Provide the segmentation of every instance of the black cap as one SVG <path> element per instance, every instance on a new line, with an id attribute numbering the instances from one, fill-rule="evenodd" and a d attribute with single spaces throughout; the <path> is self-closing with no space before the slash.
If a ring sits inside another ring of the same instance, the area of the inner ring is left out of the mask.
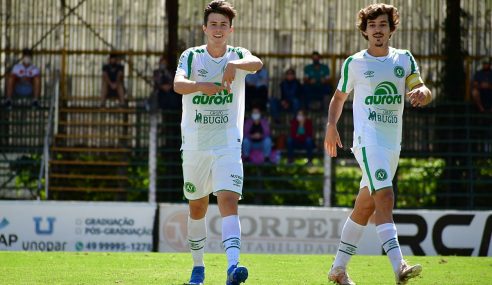
<path id="1" fill-rule="evenodd" d="M 318 51 L 314 51 L 313 50 L 312 55 L 318 55 L 319 57 L 320 53 Z"/>

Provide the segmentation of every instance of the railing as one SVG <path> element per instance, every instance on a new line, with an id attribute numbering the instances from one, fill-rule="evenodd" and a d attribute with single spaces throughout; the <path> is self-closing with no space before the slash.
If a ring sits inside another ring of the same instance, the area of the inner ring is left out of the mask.
<path id="1" fill-rule="evenodd" d="M 59 73 L 55 71 L 55 76 L 49 86 L 51 97 L 48 116 L 46 120 L 45 133 L 43 143 L 43 154 L 41 160 L 39 171 L 37 193 L 37 199 L 40 200 L 41 198 L 41 191 L 44 185 L 45 192 L 43 197 L 48 200 L 49 194 L 49 175 L 50 153 L 50 148 L 53 137 L 54 126 L 56 121 L 55 112 L 59 97 Z M 44 184 L 43 182 L 43 176 L 44 177 Z"/>

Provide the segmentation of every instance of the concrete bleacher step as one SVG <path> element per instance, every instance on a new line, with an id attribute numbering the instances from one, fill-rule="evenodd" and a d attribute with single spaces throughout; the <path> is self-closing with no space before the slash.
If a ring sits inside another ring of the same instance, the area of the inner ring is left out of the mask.
<path id="1" fill-rule="evenodd" d="M 52 147 L 51 150 L 55 152 L 72 152 L 85 153 L 89 152 L 94 153 L 130 153 L 131 151 L 130 149 L 124 148 L 103 148 L 83 147 Z"/>
<path id="2" fill-rule="evenodd" d="M 107 113 L 118 114 L 118 113 L 125 114 L 129 114 L 134 113 L 136 112 L 135 108 L 125 108 L 121 107 L 107 108 L 89 108 L 91 107 L 86 108 L 82 107 L 66 108 L 67 107 L 59 109 L 61 113 L 104 113 L 109 114 Z"/>
<path id="3" fill-rule="evenodd" d="M 71 160 L 53 160 L 49 162 L 53 165 L 61 165 L 92 166 L 129 166 L 129 162 L 119 161 L 91 161 Z"/>
<path id="4" fill-rule="evenodd" d="M 81 127 L 102 126 L 124 126 L 128 127 L 133 125 L 135 124 L 124 122 L 118 122 L 120 121 L 112 122 L 106 122 L 96 121 L 98 122 L 90 121 L 60 121 L 59 124 L 61 126 L 74 126 Z"/>
<path id="5" fill-rule="evenodd" d="M 118 188 L 98 187 L 79 187 L 59 186 L 50 186 L 50 191 L 57 192 L 113 192 L 117 193 L 126 192 L 124 188 Z"/>
<path id="6" fill-rule="evenodd" d="M 51 173 L 50 177 L 52 178 L 73 179 L 77 179 L 98 180 L 119 180 L 126 181 L 128 180 L 128 176 L 118 175 L 99 175 L 91 174 L 93 175 L 87 174 L 69 174 L 55 173 Z"/>
<path id="7" fill-rule="evenodd" d="M 111 140 L 109 139 L 120 140 L 124 139 L 128 140 L 133 138 L 133 136 L 129 135 L 111 135 L 91 134 L 57 134 L 54 139 L 62 139 L 66 140 L 73 139 L 88 139 L 86 140 L 98 139 Z"/>

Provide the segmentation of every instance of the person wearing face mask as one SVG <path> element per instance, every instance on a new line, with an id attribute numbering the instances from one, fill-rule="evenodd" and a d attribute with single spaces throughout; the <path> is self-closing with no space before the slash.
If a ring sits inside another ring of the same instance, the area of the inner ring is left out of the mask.
<path id="1" fill-rule="evenodd" d="M 260 108 L 256 106 L 252 108 L 251 118 L 245 120 L 244 129 L 244 136 L 242 149 L 243 151 L 243 159 L 248 162 L 250 159 L 251 152 L 254 148 L 262 151 L 264 160 L 269 163 L 269 158 L 272 150 L 272 146 L 271 133 L 269 123 L 266 118 L 262 118 Z"/>
<path id="2" fill-rule="evenodd" d="M 124 76 L 124 66 L 120 62 L 120 56 L 112 52 L 109 57 L 109 62 L 103 66 L 102 87 L 101 98 L 101 102 L 100 104 L 103 109 L 106 105 L 106 101 L 108 97 L 117 97 L 122 108 L 125 104 Z"/>
<path id="3" fill-rule="evenodd" d="M 312 56 L 312 64 L 305 66 L 304 71 L 304 88 L 306 98 L 305 103 L 305 108 L 308 109 L 312 108 L 319 109 L 323 104 L 325 100 L 330 94 L 332 89 L 330 83 L 330 70 L 328 66 L 320 62 L 320 53 L 317 51 L 313 51 Z"/>
<path id="4" fill-rule="evenodd" d="M 12 100 L 13 96 L 25 97 L 32 96 L 32 107 L 36 108 L 40 108 L 39 100 L 41 92 L 41 76 L 39 68 L 32 64 L 32 58 L 33 52 L 29 49 L 25 48 L 22 52 L 22 61 L 14 66 L 10 75 L 7 79 L 7 88 L 5 106 L 8 110 L 12 108 Z"/>
<path id="5" fill-rule="evenodd" d="M 305 149 L 308 161 L 307 164 L 312 166 L 312 155 L 314 147 L 313 134 L 313 128 L 312 121 L 306 117 L 304 110 L 300 109 L 297 113 L 295 118 L 291 120 L 290 127 L 290 135 L 287 140 L 288 158 L 288 163 L 293 163 L 295 149 Z"/>

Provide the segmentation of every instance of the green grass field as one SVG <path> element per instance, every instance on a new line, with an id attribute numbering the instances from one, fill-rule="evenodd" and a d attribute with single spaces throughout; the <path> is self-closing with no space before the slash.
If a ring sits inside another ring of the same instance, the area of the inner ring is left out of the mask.
<path id="1" fill-rule="evenodd" d="M 181 285 L 188 280 L 191 269 L 191 255 L 183 253 L 176 254 L 162 253 L 61 253 L 31 252 L 0 252 L 0 284 L 143 284 Z M 255 285 L 273 285 L 277 284 L 306 285 L 330 284 L 327 280 L 327 272 L 334 256 L 308 255 L 289 255 L 243 254 L 240 262 L 248 267 L 250 274 L 246 284 Z M 438 285 L 467 284 L 492 284 L 492 258 L 464 257 L 418 257 L 413 256 L 406 258 L 412 263 L 421 263 L 423 267 L 422 275 L 408 284 L 434 284 Z M 353 256 L 348 272 L 358 285 L 394 284 L 394 278 L 389 262 L 385 256 Z M 206 285 L 225 284 L 225 256 L 221 254 L 206 254 Z"/>

